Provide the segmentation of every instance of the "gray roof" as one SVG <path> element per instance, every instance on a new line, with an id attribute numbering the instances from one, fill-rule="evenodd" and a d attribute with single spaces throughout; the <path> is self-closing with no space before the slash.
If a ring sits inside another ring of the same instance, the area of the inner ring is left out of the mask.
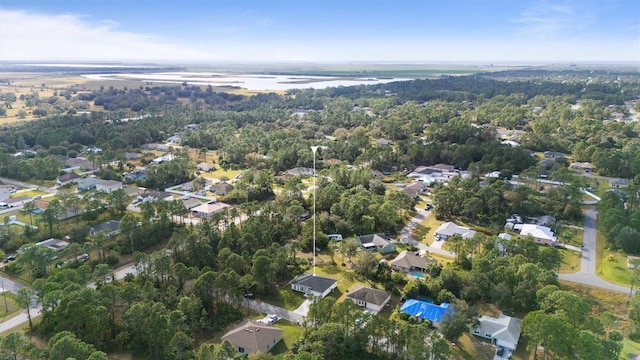
<path id="1" fill-rule="evenodd" d="M 357 237 L 356 240 L 361 244 L 365 244 L 372 243 L 376 245 L 377 246 L 383 247 L 388 245 L 391 243 L 388 238 L 386 234 L 382 233 L 377 233 L 379 234 L 374 234 L 364 235 Z"/>
<path id="2" fill-rule="evenodd" d="M 91 232 L 95 233 L 104 232 L 102 231 L 111 232 L 118 231 L 119 227 L 120 221 L 112 220 L 110 220 L 90 228 Z"/>
<path id="3" fill-rule="evenodd" d="M 323 293 L 328 289 L 332 287 L 337 281 L 337 280 L 320 276 L 314 276 L 311 274 L 303 274 L 297 278 L 292 281 L 292 284 L 296 284 L 308 287 L 312 290 L 316 292 Z"/>
<path id="4" fill-rule="evenodd" d="M 225 334 L 221 339 L 223 341 L 228 341 L 236 347 L 240 347 L 244 349 L 246 354 L 258 351 L 263 351 L 268 345 L 270 349 L 274 346 L 274 340 L 276 344 L 282 339 L 283 334 L 283 330 L 274 326 L 266 325 L 249 320 Z"/>
<path id="5" fill-rule="evenodd" d="M 80 178 L 80 176 L 75 173 L 72 172 L 68 173 L 67 173 L 57 177 L 58 181 L 62 182 L 66 182 L 74 180 Z"/>
<path id="6" fill-rule="evenodd" d="M 351 290 L 346 297 L 351 299 L 358 300 L 377 305 L 383 305 L 388 299 L 391 295 L 384 291 L 366 287 L 360 284 L 356 284 Z"/>
<path id="7" fill-rule="evenodd" d="M 437 263 L 437 260 L 430 258 L 416 255 L 412 252 L 405 251 L 401 252 L 392 262 L 392 265 L 408 269 L 414 268 L 418 268 L 425 269 L 428 264 Z"/>
<path id="8" fill-rule="evenodd" d="M 448 236 L 459 235 L 464 239 L 473 237 L 475 235 L 476 231 L 470 229 L 465 227 L 459 226 L 452 222 L 447 222 L 440 225 L 440 226 L 436 231 L 436 235 L 444 235 Z"/>
<path id="9" fill-rule="evenodd" d="M 491 334 L 491 338 L 493 338 L 515 344 L 517 347 L 521 331 L 521 324 L 522 320 L 501 314 L 498 319 L 482 315 L 478 320 L 479 324 L 478 327 L 482 333 Z"/>

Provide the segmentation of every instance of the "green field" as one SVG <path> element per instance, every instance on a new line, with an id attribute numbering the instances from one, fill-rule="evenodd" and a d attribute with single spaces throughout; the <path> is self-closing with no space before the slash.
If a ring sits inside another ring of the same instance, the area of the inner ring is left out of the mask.
<path id="1" fill-rule="evenodd" d="M 562 256 L 562 263 L 559 272 L 562 273 L 574 273 L 580 271 L 581 261 L 581 253 L 572 250 L 564 249 L 559 249 Z"/>
<path id="2" fill-rule="evenodd" d="M 604 238 L 599 232 L 597 237 L 596 258 L 596 271 L 597 275 L 608 281 L 622 285 L 629 286 L 631 282 L 631 278 L 633 271 L 627 267 L 626 256 L 625 254 L 608 250 L 604 248 Z"/>

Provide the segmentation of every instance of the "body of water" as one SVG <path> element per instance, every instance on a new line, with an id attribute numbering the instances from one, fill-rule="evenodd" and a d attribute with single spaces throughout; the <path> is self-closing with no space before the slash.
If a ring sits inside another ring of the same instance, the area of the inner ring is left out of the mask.
<path id="1" fill-rule="evenodd" d="M 185 82 L 191 85 L 234 86 L 256 91 L 271 90 L 305 89 L 309 88 L 320 89 L 331 87 L 343 86 L 366 85 L 412 80 L 399 78 L 376 78 L 364 77 L 360 78 L 352 77 L 347 78 L 322 76 L 300 76 L 243 74 L 201 73 L 179 72 L 166 72 L 162 73 L 149 73 L 137 74 L 133 73 L 99 74 L 82 75 L 88 79 L 101 80 L 123 80 L 159 83 L 181 84 Z"/>

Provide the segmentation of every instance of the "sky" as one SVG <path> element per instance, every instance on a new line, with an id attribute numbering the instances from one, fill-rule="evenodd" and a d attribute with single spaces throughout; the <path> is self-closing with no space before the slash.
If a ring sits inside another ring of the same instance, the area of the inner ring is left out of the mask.
<path id="1" fill-rule="evenodd" d="M 640 62 L 640 0 L 304 0 L 226 0 L 152 0 L 65 0 L 61 1 L 35 0 L 1 0 L 0 5 L 0 61 L 66 61 L 209 62 L 459 62 L 467 63 L 498 62 Z"/>

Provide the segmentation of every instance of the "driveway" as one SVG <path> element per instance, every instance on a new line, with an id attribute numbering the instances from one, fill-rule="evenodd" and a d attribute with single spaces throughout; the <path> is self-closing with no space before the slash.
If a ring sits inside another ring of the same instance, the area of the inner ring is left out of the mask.
<path id="1" fill-rule="evenodd" d="M 302 323 L 306 317 L 306 313 L 303 315 L 296 310 L 295 312 L 257 300 L 253 299 L 248 299 L 244 298 L 243 305 L 254 310 L 264 313 L 269 314 L 274 314 L 278 316 L 282 319 L 284 319 L 294 323 Z"/>
<path id="2" fill-rule="evenodd" d="M 421 252 L 426 252 L 430 253 L 437 254 L 449 257 L 456 257 L 455 253 L 441 249 L 442 244 L 438 244 L 438 247 L 430 246 L 423 243 L 419 242 L 412 237 L 411 233 L 415 227 L 421 223 L 425 219 L 433 213 L 433 212 L 419 209 L 415 209 L 417 210 L 417 214 L 413 217 L 410 220 L 400 232 L 400 242 L 417 247 Z"/>
<path id="3" fill-rule="evenodd" d="M 586 285 L 624 293 L 629 293 L 631 288 L 611 283 L 597 276 L 596 271 L 596 229 L 597 209 L 590 209 L 585 213 L 584 224 L 584 236 L 580 272 L 569 274 L 559 274 L 559 279 L 579 283 Z"/>

